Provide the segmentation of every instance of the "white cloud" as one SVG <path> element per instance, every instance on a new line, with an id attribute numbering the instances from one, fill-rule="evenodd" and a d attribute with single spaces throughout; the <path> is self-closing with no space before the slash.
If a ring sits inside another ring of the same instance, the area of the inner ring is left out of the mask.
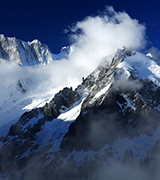
<path id="1" fill-rule="evenodd" d="M 127 13 L 123 12 L 115 12 L 112 7 L 107 7 L 106 12 L 102 15 L 92 17 L 88 17 L 82 21 L 76 23 L 76 24 L 71 30 L 72 34 L 71 38 L 74 43 L 73 44 L 77 49 L 71 54 L 71 59 L 76 67 L 82 67 L 90 71 L 94 69 L 99 63 L 104 56 L 109 55 L 113 55 L 118 48 L 125 46 L 129 48 L 136 49 L 144 48 L 145 44 L 145 26 L 141 24 L 136 20 L 131 18 Z"/>
<path id="2" fill-rule="evenodd" d="M 137 90 L 141 89 L 143 85 L 142 84 L 138 79 L 134 80 L 127 79 L 129 78 L 124 74 L 122 74 L 117 77 L 119 78 L 116 78 L 114 84 L 112 88 L 115 90 L 128 90 L 132 89 L 133 90 Z"/>

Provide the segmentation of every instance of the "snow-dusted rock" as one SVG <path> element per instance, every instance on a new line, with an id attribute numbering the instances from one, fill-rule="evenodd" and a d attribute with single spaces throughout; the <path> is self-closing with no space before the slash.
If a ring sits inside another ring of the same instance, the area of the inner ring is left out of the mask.
<path id="1" fill-rule="evenodd" d="M 100 66 L 87 77 L 83 81 L 74 91 L 72 88 L 65 88 L 53 97 L 53 99 L 42 107 L 34 109 L 23 114 L 16 124 L 12 125 L 7 136 L 1 138 L 0 159 L 1 159 L 0 166 L 1 173 L 9 175 L 8 178 L 25 179 L 91 179 L 97 180 L 112 177 L 116 177 L 115 174 L 120 174 L 120 179 L 143 179 L 148 178 L 157 179 L 160 168 L 159 158 L 160 112 L 160 100 L 159 96 L 160 90 L 160 75 L 160 66 L 154 61 L 142 54 L 123 47 L 122 49 L 117 50 L 110 64 L 107 61 L 106 57 L 100 65 Z M 19 86 L 23 92 L 22 83 Z M 63 51 L 69 53 L 65 48 Z M 136 171 L 138 174 L 132 173 Z M 146 167 L 147 171 L 144 171 Z"/>
<path id="2" fill-rule="evenodd" d="M 52 53 L 47 45 L 43 44 L 39 41 L 38 40 L 34 40 L 31 42 L 27 42 L 20 40 L 19 40 L 14 37 L 5 37 L 2 33 L 0 36 L 0 58 L 10 61 L 14 61 L 23 66 L 31 66 L 41 64 L 41 65 L 45 65 L 50 63 L 55 60 L 58 60 L 63 58 L 67 58 L 68 53 L 69 55 L 70 48 L 68 47 L 63 47 L 60 53 L 58 54 L 54 54 Z"/>

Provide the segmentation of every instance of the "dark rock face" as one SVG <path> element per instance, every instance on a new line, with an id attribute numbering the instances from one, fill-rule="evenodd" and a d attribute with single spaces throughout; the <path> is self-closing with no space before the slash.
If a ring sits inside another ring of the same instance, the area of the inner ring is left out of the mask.
<path id="1" fill-rule="evenodd" d="M 70 87 L 70 90 L 69 88 L 65 88 L 57 94 L 55 96 L 52 101 L 51 101 L 44 106 L 43 109 L 43 113 L 46 119 L 51 120 L 54 118 L 58 117 L 58 116 L 60 113 L 60 109 L 65 110 L 67 108 L 72 107 L 70 106 L 74 104 L 74 103 L 80 99 L 80 95 L 75 92 L 77 91 L 73 91 Z"/>
<path id="2" fill-rule="evenodd" d="M 133 138 L 134 136 L 138 136 L 141 134 L 146 134 L 155 130 L 159 122 L 160 114 L 158 110 L 154 109 L 146 102 L 142 96 L 137 97 L 139 93 L 134 91 L 123 92 L 122 96 L 120 92 L 113 92 L 108 94 L 100 105 L 96 104 L 95 106 L 88 108 L 84 108 L 78 118 L 71 125 L 68 132 L 63 139 L 61 146 L 62 150 L 71 152 L 74 148 L 78 151 L 84 150 L 85 151 L 94 150 L 96 151 L 102 149 L 105 144 L 109 144 L 118 138 L 127 137 Z M 134 107 L 135 110 L 130 107 L 126 107 L 127 102 L 124 96 L 125 95 L 135 103 Z"/>

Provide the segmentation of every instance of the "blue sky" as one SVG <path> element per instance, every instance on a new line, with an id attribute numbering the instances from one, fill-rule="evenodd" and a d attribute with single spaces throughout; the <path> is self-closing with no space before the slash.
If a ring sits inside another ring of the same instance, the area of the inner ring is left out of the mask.
<path id="1" fill-rule="evenodd" d="M 126 0 L 83 0 L 79 1 L 73 0 L 25 0 L 1 0 L 0 7 L 0 33 L 2 33 L 6 36 L 13 37 L 27 41 L 31 41 L 35 39 L 39 39 L 43 43 L 47 44 L 49 46 L 53 53 L 58 53 L 62 47 L 70 44 L 68 37 L 68 35 L 64 33 L 64 29 L 66 29 L 71 26 L 78 21 L 82 20 L 87 16 L 96 15 L 100 12 L 104 11 L 105 6 L 109 5 L 114 7 L 115 11 L 125 11 L 131 18 L 139 20 L 140 23 L 144 23 L 146 27 L 146 33 L 148 42 L 147 47 L 155 46 L 160 49 L 160 21 L 159 0 L 146 1 Z"/>

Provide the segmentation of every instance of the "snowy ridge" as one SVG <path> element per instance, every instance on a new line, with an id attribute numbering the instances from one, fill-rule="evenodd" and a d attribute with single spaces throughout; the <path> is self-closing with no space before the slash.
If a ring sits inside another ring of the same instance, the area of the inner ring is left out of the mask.
<path id="1" fill-rule="evenodd" d="M 9 169 L 15 163 L 13 172 L 19 170 L 18 168 L 21 163 L 24 167 L 16 174 L 17 179 L 24 179 L 36 171 L 37 179 L 41 176 L 42 179 L 52 179 L 53 177 L 57 179 L 90 179 L 99 180 L 102 172 L 114 162 L 118 162 L 123 166 L 125 161 L 135 160 L 137 166 L 146 165 L 151 173 L 156 162 L 154 154 L 158 152 L 158 146 L 160 131 L 160 110 L 159 112 L 160 100 L 159 96 L 160 90 L 160 67 L 154 60 L 142 54 L 123 47 L 122 49 L 117 50 L 112 60 L 105 58 L 95 71 L 86 77 L 82 79 L 82 83 L 76 89 L 70 88 L 65 88 L 57 93 L 53 91 L 54 96 L 51 100 L 51 94 L 45 94 L 41 95 L 37 98 L 32 96 L 29 103 L 23 104 L 23 110 L 30 110 L 22 115 L 16 124 L 12 125 L 7 136 L 2 137 L 1 144 L 0 153 L 4 154 L 4 158 L 1 163 L 0 166 L 5 162 L 9 163 L 2 168 L 4 172 L 8 172 L 12 176 Z M 16 147 L 16 150 L 10 152 L 11 147 Z M 40 167 L 41 171 L 37 173 L 36 167 Z M 67 48 L 63 48 L 64 53 L 68 53 Z M 22 91 L 24 86 L 22 82 L 20 86 Z M 35 40 L 32 44 L 37 43 Z"/>
<path id="2" fill-rule="evenodd" d="M 126 74 L 127 74 L 131 71 L 135 72 L 134 75 L 138 75 L 142 79 L 151 81 L 155 84 L 159 86 L 160 76 L 160 66 L 153 60 L 152 60 L 144 55 L 144 54 L 137 52 L 135 52 L 137 53 L 133 56 L 125 58 L 125 60 L 116 67 L 124 69 L 125 73 Z"/>
<path id="3" fill-rule="evenodd" d="M 69 53 L 70 49 L 69 47 L 63 47 L 60 53 L 58 54 L 54 54 L 52 53 L 47 45 L 43 44 L 39 41 L 37 39 L 32 41 L 33 42 L 26 42 L 16 39 L 15 37 L 11 38 L 7 37 L 7 39 L 2 33 L 0 36 L 0 58 L 10 61 L 13 61 L 23 66 L 31 66 L 40 64 L 43 65 L 50 64 L 52 61 L 61 59 L 66 58 Z"/>

